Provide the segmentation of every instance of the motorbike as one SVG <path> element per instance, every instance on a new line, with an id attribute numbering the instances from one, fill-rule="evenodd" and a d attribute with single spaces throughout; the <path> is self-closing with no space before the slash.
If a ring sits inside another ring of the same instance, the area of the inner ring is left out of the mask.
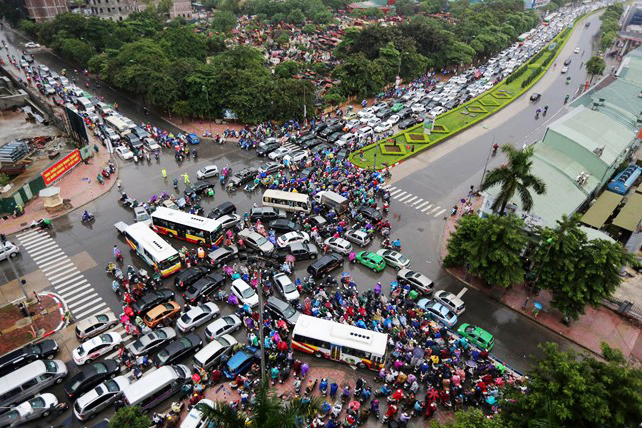
<path id="1" fill-rule="evenodd" d="M 94 215 L 90 213 L 89 213 L 85 216 L 84 214 L 83 217 L 81 219 L 81 223 L 83 224 L 87 224 L 92 223 L 95 219 Z"/>
<path id="2" fill-rule="evenodd" d="M 138 155 L 135 154 L 133 157 L 134 163 L 137 164 L 138 164 L 139 160 Z"/>
<path id="3" fill-rule="evenodd" d="M 389 209 L 389 204 L 388 202 L 384 202 L 383 205 L 383 211 L 384 213 L 388 213 Z"/>
<path id="4" fill-rule="evenodd" d="M 196 149 L 194 149 L 192 153 L 193 155 L 194 160 L 196 160 L 198 156 L 198 153 Z"/>
<path id="5" fill-rule="evenodd" d="M 17 205 L 14 210 L 13 217 L 14 218 L 16 218 L 22 216 L 24 213 L 24 209 L 21 205 Z"/>
<path id="6" fill-rule="evenodd" d="M 159 158 L 159 152 L 158 150 L 154 150 L 155 161 L 156 159 L 158 162 Z"/>
<path id="7" fill-rule="evenodd" d="M 103 176 L 99 174 L 98 176 L 97 174 L 97 181 L 102 185 L 104 182 Z"/>
<path id="8" fill-rule="evenodd" d="M 102 177 L 109 179 L 111 174 L 111 173 L 108 168 L 103 168 L 101 172 Z"/>
<path id="9" fill-rule="evenodd" d="M 51 220 L 47 219 L 40 219 L 37 221 L 34 220 L 30 225 L 30 228 L 36 228 L 36 227 L 43 230 L 46 229 L 52 229 L 53 227 Z"/>

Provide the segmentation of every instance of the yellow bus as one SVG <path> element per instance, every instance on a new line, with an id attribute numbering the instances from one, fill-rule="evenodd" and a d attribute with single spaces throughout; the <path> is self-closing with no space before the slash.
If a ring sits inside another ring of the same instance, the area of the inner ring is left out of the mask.
<path id="1" fill-rule="evenodd" d="M 188 241 L 198 245 L 205 245 L 210 246 L 215 243 L 218 247 L 222 244 L 224 231 L 220 221 L 191 214 L 181 211 L 164 207 L 158 207 L 151 215 L 153 228 L 156 232 L 176 238 Z"/>
<path id="2" fill-rule="evenodd" d="M 135 223 L 126 227 L 124 232 L 126 240 L 129 245 L 147 264 L 164 277 L 170 276 L 181 269 L 181 260 L 179 254 L 170 244 L 165 241 L 153 231 L 145 223 Z"/>

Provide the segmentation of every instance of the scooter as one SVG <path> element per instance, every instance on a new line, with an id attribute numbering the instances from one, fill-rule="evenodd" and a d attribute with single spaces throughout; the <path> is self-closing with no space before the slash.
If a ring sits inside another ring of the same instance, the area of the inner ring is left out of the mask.
<path id="1" fill-rule="evenodd" d="M 90 213 L 88 213 L 87 216 L 82 215 L 84 216 L 81 219 L 81 223 L 84 224 L 88 224 L 94 221 L 95 219 L 94 215 Z"/>
<path id="2" fill-rule="evenodd" d="M 133 157 L 134 163 L 137 164 L 138 164 L 139 160 L 138 155 L 135 154 Z"/>

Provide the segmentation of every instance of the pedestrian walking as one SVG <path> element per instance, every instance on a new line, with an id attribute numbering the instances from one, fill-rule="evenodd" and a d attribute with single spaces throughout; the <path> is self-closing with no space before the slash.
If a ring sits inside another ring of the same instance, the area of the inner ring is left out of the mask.
<path id="1" fill-rule="evenodd" d="M 119 191 L 122 189 L 122 183 L 120 179 L 117 179 L 116 184 Z"/>
<path id="2" fill-rule="evenodd" d="M 167 177 L 167 173 L 165 168 L 162 168 L 161 173 L 162 176 L 165 180 Z"/>

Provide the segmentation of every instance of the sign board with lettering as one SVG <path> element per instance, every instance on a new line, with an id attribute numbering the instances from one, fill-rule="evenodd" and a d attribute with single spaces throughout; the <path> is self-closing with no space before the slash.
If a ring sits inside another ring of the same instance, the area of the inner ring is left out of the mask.
<path id="1" fill-rule="evenodd" d="M 70 170 L 81 161 L 81 156 L 79 151 L 77 148 L 59 161 L 42 172 L 42 176 L 46 186 L 48 186 L 63 175 Z"/>

